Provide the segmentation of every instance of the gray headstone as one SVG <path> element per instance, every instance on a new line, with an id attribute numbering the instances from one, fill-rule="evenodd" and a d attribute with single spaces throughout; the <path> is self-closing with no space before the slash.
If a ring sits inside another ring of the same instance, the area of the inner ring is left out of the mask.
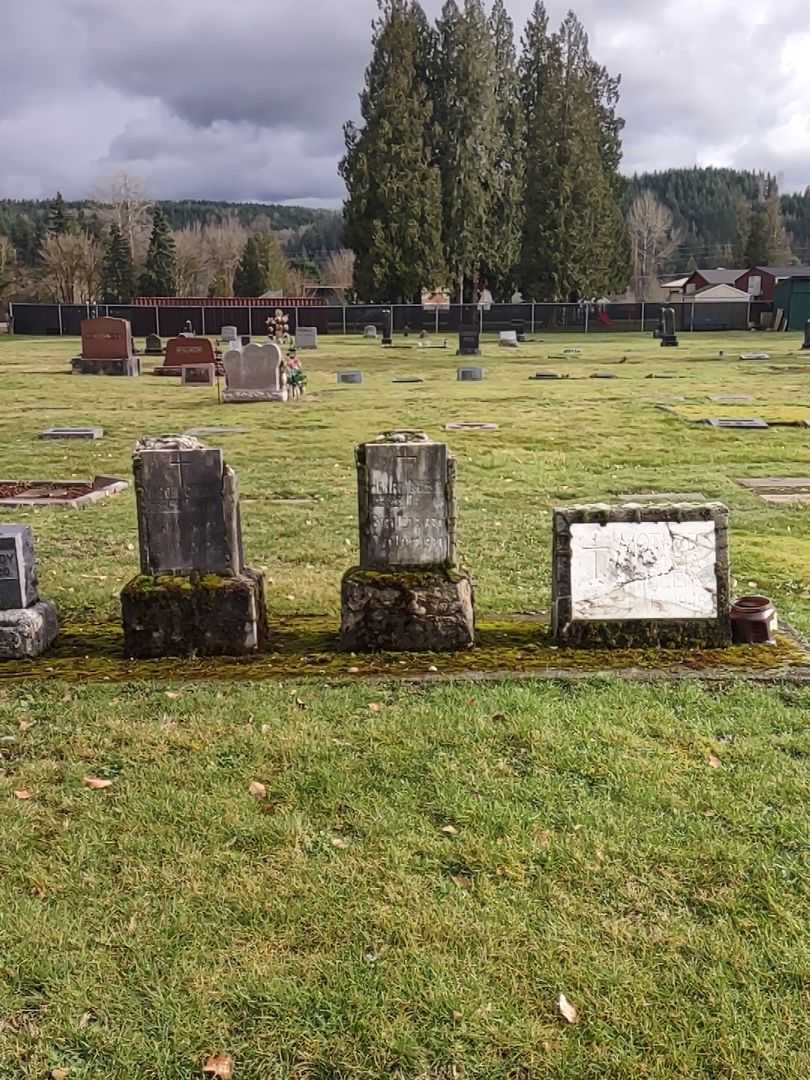
<path id="1" fill-rule="evenodd" d="M 278 345 L 271 341 L 261 345 L 252 342 L 241 350 L 229 350 L 223 358 L 227 387 L 223 395 L 223 402 L 230 403 L 261 401 L 286 401 L 288 393 L 286 383 L 282 376 L 282 353 Z"/>
<path id="2" fill-rule="evenodd" d="M 147 334 L 145 341 L 145 355 L 154 356 L 161 356 L 163 353 L 162 341 L 159 335 L 155 334 Z"/>
<path id="3" fill-rule="evenodd" d="M 238 341 L 240 336 L 239 334 L 238 327 L 230 325 L 228 326 L 222 326 L 220 336 L 222 340 L 230 342 L 233 341 Z"/>
<path id="4" fill-rule="evenodd" d="M 359 384 L 363 382 L 363 373 L 360 371 L 345 371 L 337 373 L 337 384 Z"/>
<path id="5" fill-rule="evenodd" d="M 804 339 L 801 348 L 802 351 L 810 350 L 810 319 L 805 323 L 804 334 Z"/>
<path id="6" fill-rule="evenodd" d="M 318 343 L 318 332 L 316 327 L 305 327 L 301 326 L 297 328 L 295 336 L 296 347 L 298 350 L 311 349 L 317 349 Z"/>
<path id="7" fill-rule="evenodd" d="M 457 369 L 457 381 L 480 381 L 484 379 L 485 375 L 485 369 L 478 367 L 462 367 Z"/>
<path id="8" fill-rule="evenodd" d="M 378 335 L 377 334 L 377 326 L 369 324 L 364 327 L 364 337 L 370 339 L 376 339 Z"/>
<path id="9" fill-rule="evenodd" d="M 133 460 L 138 518 L 141 571 L 149 575 L 197 573 L 230 576 L 240 573 L 242 559 L 237 480 L 232 470 L 225 466 L 221 449 L 210 449 L 189 436 L 165 436 L 143 440 L 136 445 Z"/>
<path id="10" fill-rule="evenodd" d="M 659 335 L 662 347 L 677 347 L 679 344 L 676 331 L 676 313 L 674 308 L 670 307 L 665 307 L 661 309 L 660 322 L 660 330 Z"/>
<path id="11" fill-rule="evenodd" d="M 717 428 L 763 429 L 767 429 L 770 425 L 760 418 L 708 418 L 703 422 L 707 425 Z"/>
<path id="12" fill-rule="evenodd" d="M 0 528 L 0 610 L 15 610 L 29 607 L 39 599 L 33 535 L 30 526 L 15 524 L 2 524 Z"/>
<path id="13" fill-rule="evenodd" d="M 214 364 L 203 364 L 199 365 L 184 365 L 181 370 L 181 385 L 200 385 L 210 387 L 214 386 L 216 381 L 216 368 Z"/>
<path id="14" fill-rule="evenodd" d="M 93 440 L 101 439 L 104 435 L 104 429 L 99 427 L 57 427 L 47 429 L 39 434 L 41 439 L 57 440 L 68 439 Z"/>
<path id="15" fill-rule="evenodd" d="M 516 348 L 518 347 L 518 338 L 517 331 L 502 331 L 499 335 L 499 344 L 502 346 Z"/>
<path id="16" fill-rule="evenodd" d="M 450 565 L 454 559 L 454 461 L 449 455 L 446 445 L 434 442 L 421 432 L 403 432 L 384 435 L 377 441 L 360 445 L 356 451 L 358 475 L 361 567 L 365 569 L 441 566 Z"/>
<path id="17" fill-rule="evenodd" d="M 55 605 L 50 600 L 41 600 L 23 609 L 0 611 L 0 659 L 30 659 L 40 656 L 50 645 L 58 634 L 58 617 Z"/>

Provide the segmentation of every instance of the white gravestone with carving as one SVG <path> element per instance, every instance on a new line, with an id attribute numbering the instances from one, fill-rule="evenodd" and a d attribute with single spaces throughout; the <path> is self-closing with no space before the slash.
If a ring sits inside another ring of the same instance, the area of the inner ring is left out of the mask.
<path id="1" fill-rule="evenodd" d="M 288 393 L 282 351 L 276 343 L 269 342 L 262 345 L 252 343 L 244 347 L 242 351 L 228 350 L 223 360 L 226 377 L 226 388 L 223 394 L 223 403 L 245 403 L 271 401 L 287 401 Z"/>

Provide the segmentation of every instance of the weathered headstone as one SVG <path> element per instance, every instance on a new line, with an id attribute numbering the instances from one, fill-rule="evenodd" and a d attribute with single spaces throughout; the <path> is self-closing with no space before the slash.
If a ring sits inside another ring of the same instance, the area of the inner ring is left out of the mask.
<path id="1" fill-rule="evenodd" d="M 82 320 L 81 327 L 82 353 L 71 361 L 72 374 L 135 376 L 140 374 L 140 360 L 134 353 L 130 323 L 125 319 L 102 317 L 104 318 Z"/>
<path id="2" fill-rule="evenodd" d="M 244 566 L 237 478 L 224 462 L 221 449 L 213 449 L 188 436 L 165 436 L 143 440 L 136 445 L 133 458 L 137 508 L 141 572 L 121 593 L 126 655 L 141 658 L 176 655 L 238 655 L 258 650 L 267 635 L 263 576 Z"/>
<path id="3" fill-rule="evenodd" d="M 84 440 L 96 440 L 101 439 L 104 435 L 104 429 L 100 427 L 80 427 L 56 427 L 47 429 L 39 434 L 39 438 L 49 440 L 75 439 Z"/>
<path id="4" fill-rule="evenodd" d="M 679 343 L 676 330 L 676 313 L 674 307 L 665 307 L 661 309 L 660 324 L 660 337 L 662 347 L 677 347 Z"/>
<path id="5" fill-rule="evenodd" d="M 182 366 L 181 373 L 181 385 L 188 385 L 213 387 L 216 382 L 216 368 L 214 364 L 188 364 Z"/>
<path id="6" fill-rule="evenodd" d="M 226 388 L 223 394 L 223 403 L 285 402 L 289 398 L 281 350 L 273 341 L 260 345 L 252 342 L 240 351 L 230 350 L 223 359 L 226 378 Z"/>
<path id="7" fill-rule="evenodd" d="M 28 525 L 4 524 L 0 526 L 0 659 L 26 659 L 40 656 L 50 645 L 58 634 L 58 622 L 55 604 L 39 597 L 33 533 Z"/>
<path id="8" fill-rule="evenodd" d="M 169 340 L 167 344 L 163 367 L 155 369 L 155 374 L 168 374 L 180 376 L 184 365 L 191 365 L 198 366 L 208 364 L 215 364 L 215 353 L 211 341 L 207 338 L 180 335 Z"/>
<path id="9" fill-rule="evenodd" d="M 478 367 L 462 367 L 457 369 L 457 381 L 482 381 L 485 376 L 485 369 Z"/>
<path id="10" fill-rule="evenodd" d="M 701 504 L 671 503 L 573 506 L 553 510 L 552 626 L 556 642 L 567 645 L 613 647 L 674 646 L 717 647 L 730 644 L 728 538 L 728 510 L 723 504 L 710 502 Z"/>
<path id="11" fill-rule="evenodd" d="M 383 325 L 382 346 L 391 346 L 393 343 L 393 310 L 390 308 L 385 308 L 382 313 L 383 315 Z"/>
<path id="12" fill-rule="evenodd" d="M 344 574 L 342 590 L 341 648 L 351 651 L 453 651 L 474 644 L 473 588 L 468 574 L 455 568 L 455 464 L 444 444 L 435 443 L 422 432 L 391 432 L 356 448 L 360 543 L 360 565 Z"/>
<path id="13" fill-rule="evenodd" d="M 364 327 L 364 337 L 368 339 L 372 339 L 376 340 L 378 335 L 377 329 L 376 325 L 369 324 Z"/>
<path id="14" fill-rule="evenodd" d="M 307 327 L 299 326 L 296 331 L 295 338 L 296 347 L 298 350 L 313 349 L 317 349 L 318 345 L 318 331 L 316 327 Z"/>
<path id="15" fill-rule="evenodd" d="M 804 351 L 810 350 L 810 319 L 805 323 L 804 334 L 804 340 L 801 348 L 803 352 Z"/>
<path id="16" fill-rule="evenodd" d="M 147 334 L 145 341 L 145 355 L 150 356 L 163 356 L 163 347 L 162 340 L 158 334 Z"/>
<path id="17" fill-rule="evenodd" d="M 499 335 L 499 344 L 504 347 L 518 348 L 518 337 L 516 331 L 501 331 Z"/>
<path id="18" fill-rule="evenodd" d="M 336 379 L 338 384 L 361 384 L 363 381 L 363 373 L 360 371 L 343 371 L 337 373 Z"/>
<path id="19" fill-rule="evenodd" d="M 769 428 L 769 424 L 760 418 L 706 418 L 704 422 L 707 426 L 726 429 L 745 429 L 760 430 Z"/>
<path id="20" fill-rule="evenodd" d="M 568 374 L 564 374 L 548 370 L 542 370 L 537 372 L 528 378 L 535 380 L 551 380 L 566 379 L 570 377 Z"/>
<path id="21" fill-rule="evenodd" d="M 458 356 L 476 356 L 480 355 L 480 332 L 476 329 L 467 329 L 463 328 L 459 330 L 459 347 L 457 353 Z"/>
<path id="22" fill-rule="evenodd" d="M 220 336 L 223 341 L 228 342 L 238 342 L 240 337 L 238 327 L 232 325 L 229 325 L 221 327 Z"/>

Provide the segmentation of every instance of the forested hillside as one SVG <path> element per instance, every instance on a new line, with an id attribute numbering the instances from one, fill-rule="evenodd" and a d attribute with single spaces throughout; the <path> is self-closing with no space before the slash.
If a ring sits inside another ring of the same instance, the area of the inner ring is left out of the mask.
<path id="1" fill-rule="evenodd" d="M 741 202 L 751 204 L 765 185 L 776 181 L 767 174 L 723 168 L 702 168 L 672 169 L 638 175 L 627 180 L 626 189 L 627 206 L 640 191 L 649 190 L 672 211 L 676 224 L 683 236 L 669 262 L 673 270 L 687 269 L 690 265 L 711 266 L 719 264 L 732 265 L 739 242 L 738 227 L 738 207 Z M 802 261 L 810 261 L 810 188 L 803 193 L 781 196 L 781 206 L 794 257 Z"/>

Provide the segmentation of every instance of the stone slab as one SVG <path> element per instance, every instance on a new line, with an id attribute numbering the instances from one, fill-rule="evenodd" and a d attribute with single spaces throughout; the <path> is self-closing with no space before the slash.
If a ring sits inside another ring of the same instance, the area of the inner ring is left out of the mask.
<path id="1" fill-rule="evenodd" d="M 27 608 L 39 600 L 33 533 L 29 526 L 18 524 L 0 524 L 0 610 L 13 610 Z"/>
<path id="2" fill-rule="evenodd" d="M 181 370 L 181 385 L 188 386 L 200 386 L 211 387 L 215 386 L 216 380 L 216 368 L 214 364 L 185 364 Z"/>
<path id="3" fill-rule="evenodd" d="M 569 375 L 551 371 L 538 371 L 533 375 L 528 377 L 532 380 L 558 380 L 571 378 Z"/>
<path id="4" fill-rule="evenodd" d="M 357 567 L 344 574 L 341 590 L 341 650 L 359 653 L 384 651 L 431 652 L 458 651 L 472 647 L 475 639 L 474 595 L 472 581 L 466 573 L 447 570 L 413 571 L 405 573 L 369 571 Z"/>
<path id="5" fill-rule="evenodd" d="M 222 450 L 209 448 L 188 437 L 168 436 L 143 440 L 136 445 L 133 460 L 138 521 L 141 572 L 148 575 L 201 573 L 227 576 L 238 574 L 241 568 L 242 549 L 238 502 L 238 483 L 232 470 L 224 464 Z"/>
<path id="6" fill-rule="evenodd" d="M 195 438 L 202 438 L 212 435 L 235 434 L 242 434 L 247 433 L 249 429 L 241 427 L 217 426 L 212 426 L 208 427 L 199 427 L 191 429 L 185 432 L 186 435 Z"/>
<path id="7" fill-rule="evenodd" d="M 318 345 L 318 332 L 316 327 L 307 327 L 299 326 L 296 331 L 295 337 L 296 348 L 299 350 L 312 349 L 317 349 Z"/>
<path id="8" fill-rule="evenodd" d="M 485 422 L 454 422 L 445 425 L 445 430 L 452 431 L 497 431 L 499 428 L 498 424 Z"/>
<path id="9" fill-rule="evenodd" d="M 651 492 L 647 493 L 634 493 L 617 496 L 617 501 L 626 504 L 688 503 L 704 503 L 709 501 L 704 494 L 697 492 Z"/>
<path id="10" fill-rule="evenodd" d="M 736 480 L 737 484 L 753 493 L 763 501 L 770 504 L 775 505 L 805 504 L 810 503 L 810 477 L 765 477 L 763 478 L 741 478 Z"/>
<path id="11" fill-rule="evenodd" d="M 650 505 L 630 504 L 557 508 L 553 513 L 553 576 L 552 614 L 555 639 L 559 644 L 627 647 L 657 645 L 717 646 L 730 644 L 728 541 L 728 509 L 720 503 L 687 504 L 659 503 Z"/>
<path id="12" fill-rule="evenodd" d="M 591 374 L 590 377 L 592 379 L 615 379 L 619 377 L 615 374 L 610 372 L 597 372 Z"/>
<path id="13" fill-rule="evenodd" d="M 244 404 L 268 402 L 287 402 L 289 393 L 285 391 L 226 389 L 222 394 L 222 400 L 224 404 Z"/>
<path id="14" fill-rule="evenodd" d="M 516 331 L 502 331 L 499 335 L 499 342 L 500 346 L 505 347 L 518 348 L 518 336 Z"/>
<path id="15" fill-rule="evenodd" d="M 457 381 L 482 381 L 485 377 L 485 369 L 478 367 L 461 367 L 457 369 Z"/>
<path id="16" fill-rule="evenodd" d="M 420 377 L 401 377 L 391 379 L 392 384 L 420 384 L 426 381 Z"/>
<path id="17" fill-rule="evenodd" d="M 343 371 L 337 373 L 336 380 L 338 384 L 361 384 L 363 381 L 363 373 L 360 371 Z"/>
<path id="18" fill-rule="evenodd" d="M 238 327 L 231 325 L 221 326 L 220 336 L 223 341 L 234 342 L 238 341 L 240 337 Z"/>
<path id="19" fill-rule="evenodd" d="M 715 403 L 724 404 L 746 404 L 754 402 L 754 398 L 749 395 L 717 395 L 715 396 L 710 396 L 709 400 Z"/>
<path id="20" fill-rule="evenodd" d="M 434 567 L 451 565 L 454 559 L 455 517 L 454 487 L 455 465 L 445 444 L 433 442 L 422 433 L 388 433 L 378 441 L 361 444 L 355 451 L 358 487 L 360 562 L 363 569 L 381 569 L 411 567 Z"/>
<path id="21" fill-rule="evenodd" d="M 480 355 L 480 334 L 478 331 L 462 330 L 459 333 L 459 347 L 456 355 L 461 356 L 476 356 Z"/>
<path id="22" fill-rule="evenodd" d="M 71 360 L 71 374 L 84 375 L 130 377 L 137 377 L 141 374 L 140 357 L 134 355 L 127 358 L 115 358 L 103 359 L 89 358 L 82 356 L 76 357 Z"/>
<path id="23" fill-rule="evenodd" d="M 67 506 L 77 508 L 88 506 L 105 498 L 125 491 L 130 484 L 116 477 L 96 476 L 92 482 L 92 489 L 85 494 L 66 498 L 38 497 L 32 494 L 22 494 L 0 498 L 0 506 L 6 507 L 23 506 Z M 41 486 L 41 487 L 58 486 L 68 488 L 77 484 L 75 480 L 62 481 L 42 480 L 29 482 L 32 487 Z M 0 479 L 0 487 L 13 484 L 18 482 Z"/>
<path id="24" fill-rule="evenodd" d="M 43 654 L 50 646 L 58 635 L 58 619 L 56 607 L 51 601 L 41 600 L 36 603 L 23 609 L 0 610 L 0 660 L 10 660 L 33 659 Z"/>
<path id="25" fill-rule="evenodd" d="M 121 593 L 125 656 L 146 659 L 168 656 L 237 656 L 258 652 L 267 639 L 267 617 L 263 575 L 245 568 L 241 574 L 232 577 L 200 576 L 183 578 L 142 575 L 130 582 Z"/>
<path id="26" fill-rule="evenodd" d="M 751 352 L 742 354 L 738 357 L 742 361 L 769 361 L 771 358 L 771 354 L 764 352 Z"/>
<path id="27" fill-rule="evenodd" d="M 56 427 L 47 429 L 39 434 L 39 439 L 52 440 L 69 440 L 73 439 L 84 440 L 98 440 L 104 437 L 104 429 L 100 427 Z"/>
<path id="28" fill-rule="evenodd" d="M 755 429 L 753 430 L 767 429 L 770 425 L 760 418 L 707 418 L 701 422 L 710 427 L 726 429 Z"/>

